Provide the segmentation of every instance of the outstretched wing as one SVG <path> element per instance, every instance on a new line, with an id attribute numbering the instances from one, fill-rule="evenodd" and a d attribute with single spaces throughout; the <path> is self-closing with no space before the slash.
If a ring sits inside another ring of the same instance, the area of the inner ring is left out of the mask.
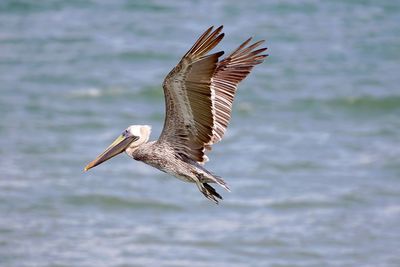
<path id="1" fill-rule="evenodd" d="M 213 108 L 213 134 L 209 143 L 207 143 L 207 147 L 220 141 L 223 137 L 231 117 L 233 100 L 239 83 L 249 74 L 255 65 L 262 63 L 267 54 L 260 54 L 268 49 L 266 48 L 255 49 L 265 41 L 262 40 L 248 46 L 247 46 L 252 38 L 249 38 L 233 52 L 219 63 L 213 76 L 211 85 Z"/>
<path id="2" fill-rule="evenodd" d="M 214 122 L 212 109 L 211 82 L 212 77 L 217 67 L 218 59 L 224 52 L 219 52 L 209 55 L 205 55 L 211 50 L 220 42 L 224 35 L 221 31 L 223 26 L 221 26 L 212 32 L 213 26 L 204 32 L 188 52 L 183 57 L 179 63 L 167 76 L 164 81 L 163 85 L 166 107 L 166 116 L 163 130 L 158 142 L 168 142 L 174 149 L 177 154 L 191 159 L 198 162 L 204 162 L 204 145 L 210 142 L 212 137 L 212 131 Z"/>
<path id="3" fill-rule="evenodd" d="M 178 154 L 203 164 L 208 158 L 204 155 L 206 149 L 210 149 L 211 145 L 221 140 L 225 132 L 231 116 L 232 106 L 238 83 L 248 75 L 254 66 L 262 62 L 267 55 L 262 54 L 267 48 L 256 49 L 263 41 L 248 45 L 252 38 L 246 41 L 227 57 L 218 63 L 218 59 L 224 52 L 205 55 L 220 42 L 224 35 L 221 26 L 214 31 L 210 28 L 199 38 L 193 46 L 183 57 L 179 63 L 167 76 L 163 84 L 166 106 L 166 116 L 163 130 L 158 142 L 168 142 Z"/>

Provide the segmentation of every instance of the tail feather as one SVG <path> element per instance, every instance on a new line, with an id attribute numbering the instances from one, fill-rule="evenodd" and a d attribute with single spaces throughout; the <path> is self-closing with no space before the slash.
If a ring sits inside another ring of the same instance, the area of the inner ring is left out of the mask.
<path id="1" fill-rule="evenodd" d="M 205 183 L 216 183 L 222 187 L 229 192 L 231 192 L 230 188 L 229 187 L 225 181 L 219 176 L 217 176 L 208 171 L 204 169 L 203 170 L 205 171 L 205 175 L 204 173 L 197 173 L 196 175 L 200 182 Z"/>
<path id="2" fill-rule="evenodd" d="M 196 183 L 199 189 L 207 199 L 209 199 L 217 204 L 218 204 L 218 201 L 223 199 L 221 195 L 218 193 L 216 191 L 209 183 L 216 183 L 222 187 L 229 192 L 230 192 L 230 190 L 226 182 L 220 177 L 213 174 L 207 170 L 203 167 L 197 164 L 197 167 L 201 170 L 196 170 L 194 173 L 197 179 Z"/>
<path id="3" fill-rule="evenodd" d="M 206 183 L 199 183 L 198 186 L 201 193 L 208 199 L 216 203 L 217 204 L 220 202 L 218 201 L 223 199 L 221 195 L 218 193 L 216 191 L 213 187 Z"/>
<path id="4" fill-rule="evenodd" d="M 217 184 L 219 185 L 229 192 L 231 192 L 231 191 L 228 185 L 227 184 L 221 177 L 213 175 L 214 178 Z"/>

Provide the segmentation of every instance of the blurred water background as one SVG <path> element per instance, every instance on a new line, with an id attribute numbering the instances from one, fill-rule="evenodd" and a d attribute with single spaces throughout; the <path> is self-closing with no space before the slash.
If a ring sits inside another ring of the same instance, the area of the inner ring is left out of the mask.
<path id="1" fill-rule="evenodd" d="M 400 266 L 400 2 L 387 0 L 322 1 L 204 1 L 2 0 L 0 4 L 0 266 L 234 266 Z M 130 124 L 149 124 L 153 126 L 152 140 L 157 138 L 163 125 L 164 103 L 161 85 L 164 77 L 202 32 L 211 25 L 224 24 L 226 36 L 220 47 L 226 51 L 232 50 L 249 36 L 267 40 L 270 57 L 242 83 L 236 99 L 231 124 L 225 139 L 213 148 L 207 168 L 226 179 L 232 189 L 232 194 L 217 188 L 226 199 L 218 206 L 205 199 L 194 185 L 184 183 L 126 156 L 119 156 L 85 174 L 81 169 Z"/>

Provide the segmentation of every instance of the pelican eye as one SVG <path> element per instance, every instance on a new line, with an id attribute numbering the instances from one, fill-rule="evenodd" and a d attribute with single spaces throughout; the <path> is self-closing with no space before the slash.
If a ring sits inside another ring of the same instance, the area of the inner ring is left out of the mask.
<path id="1" fill-rule="evenodd" d="M 121 134 L 125 137 L 128 135 L 128 130 L 126 130 Z"/>

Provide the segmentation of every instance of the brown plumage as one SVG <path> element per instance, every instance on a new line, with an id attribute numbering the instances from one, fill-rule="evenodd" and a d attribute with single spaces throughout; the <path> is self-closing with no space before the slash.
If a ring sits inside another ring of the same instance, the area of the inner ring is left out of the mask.
<path id="1" fill-rule="evenodd" d="M 257 48 L 265 41 L 260 41 L 250 44 L 251 38 L 247 40 L 229 55 L 219 62 L 219 58 L 223 55 L 223 51 L 207 54 L 222 40 L 224 34 L 221 26 L 215 30 L 211 27 L 203 33 L 191 48 L 183 57 L 176 67 L 168 74 L 163 83 L 163 88 L 165 97 L 166 115 L 163 130 L 158 140 L 154 142 L 147 142 L 151 131 L 149 126 L 129 126 L 121 138 L 128 138 L 137 139 L 128 144 L 123 151 L 135 159 L 142 161 L 165 172 L 187 181 L 196 183 L 200 191 L 208 198 L 218 203 L 218 199 L 223 199 L 208 183 L 217 183 L 226 189 L 228 188 L 225 182 L 205 169 L 202 165 L 207 161 L 206 150 L 210 150 L 212 145 L 218 142 L 223 138 L 231 116 L 232 106 L 238 83 L 248 75 L 254 66 L 261 63 L 267 55 L 262 53 L 268 48 Z M 85 167 L 88 169 L 97 165 L 100 159 L 98 158 Z M 101 155 L 103 163 L 106 152 L 113 147 L 112 146 Z"/>

